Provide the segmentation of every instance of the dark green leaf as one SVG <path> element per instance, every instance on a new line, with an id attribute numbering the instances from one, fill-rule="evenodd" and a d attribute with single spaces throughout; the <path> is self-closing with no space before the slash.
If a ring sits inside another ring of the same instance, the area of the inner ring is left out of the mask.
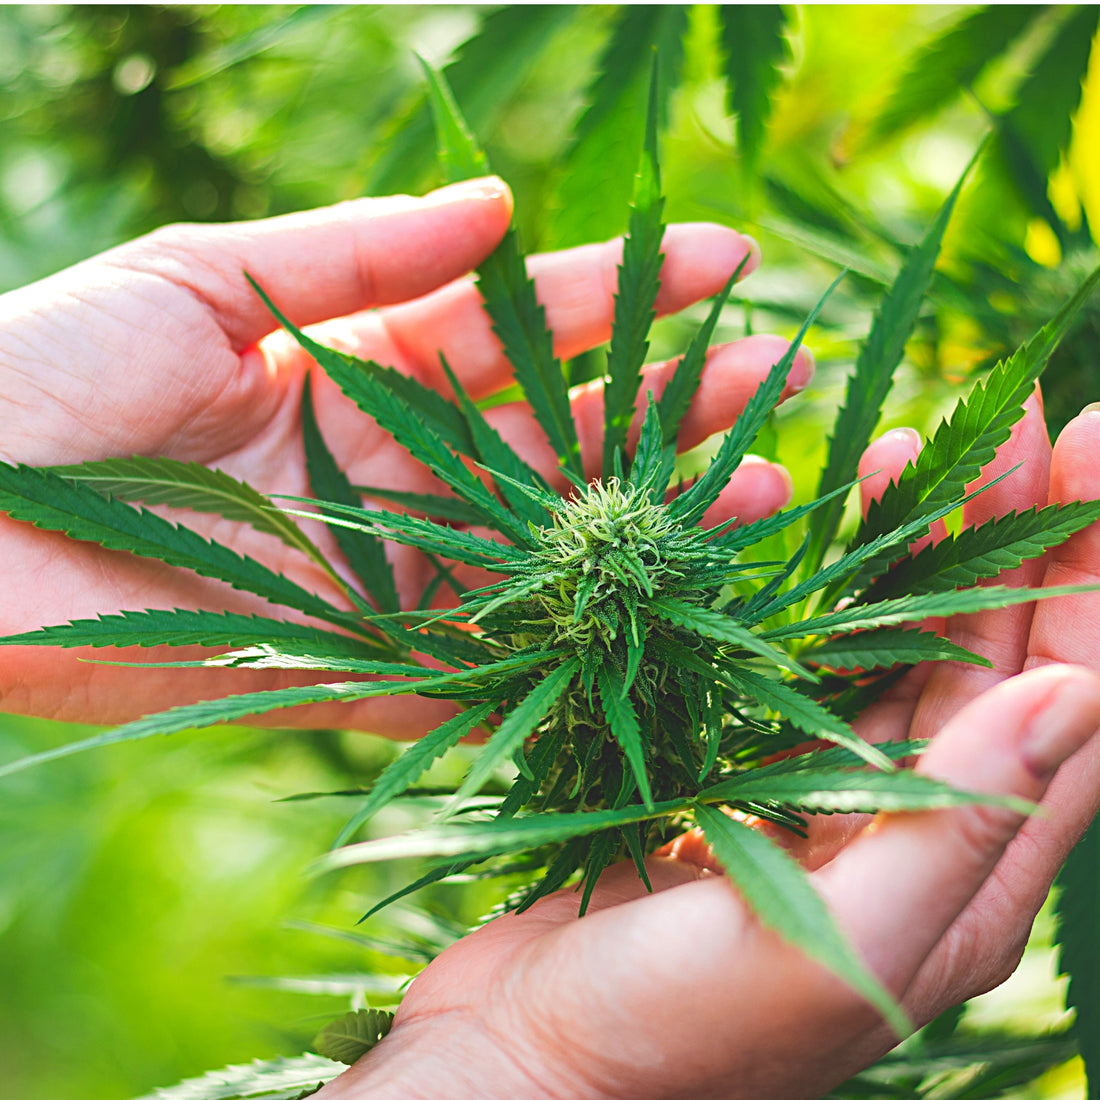
<path id="1" fill-rule="evenodd" d="M 572 144 L 565 154 L 550 226 L 550 244 L 558 248 L 611 237 L 624 229 L 622 214 L 630 198 L 632 174 L 637 165 L 651 67 L 654 50 L 662 76 L 659 109 L 661 127 L 667 124 L 670 96 L 679 83 L 688 11 L 684 5 L 625 5 L 617 10 L 616 21 L 595 69 L 596 76 L 585 94 L 586 109 L 574 127 Z"/>
<path id="2" fill-rule="evenodd" d="M 441 756 L 462 738 L 487 719 L 494 709 L 494 703 L 483 703 L 445 722 L 436 729 L 411 745 L 379 775 L 363 805 L 344 826 L 334 843 L 334 848 L 345 844 L 357 830 L 381 808 L 408 788 Z"/>
<path id="3" fill-rule="evenodd" d="M 359 508 L 362 502 L 326 445 L 314 415 L 311 375 L 307 372 L 302 391 L 301 407 L 303 439 L 307 471 L 312 492 L 320 499 Z M 400 603 L 392 567 L 386 557 L 383 543 L 373 532 L 332 525 L 332 533 L 352 569 L 383 612 L 400 611 Z"/>
<path id="4" fill-rule="evenodd" d="M 103 746 L 222 724 L 291 707 L 318 702 L 349 702 L 372 697 L 438 691 L 461 686 L 513 669 L 521 669 L 535 664 L 543 655 L 537 654 L 526 657 L 515 657 L 471 670 L 431 675 L 422 680 L 408 683 L 393 681 L 369 682 L 355 681 L 286 688 L 255 692 L 175 707 L 76 742 L 71 742 L 0 766 L 0 778 L 39 764 Z"/>
<path id="5" fill-rule="evenodd" d="M 123 611 L 116 615 L 105 615 L 0 638 L 0 645 L 34 645 L 72 647 L 139 646 L 244 646 L 270 643 L 284 650 L 344 656 L 368 656 L 378 644 L 366 640 L 314 629 L 301 624 L 257 616 L 184 609 L 155 610 Z"/>
<path id="6" fill-rule="evenodd" d="M 772 640 L 863 630 L 944 615 L 967 614 L 1030 602 L 1034 600 L 1060 597 L 1096 590 L 1091 586 L 1061 586 L 1039 589 L 1022 589 L 1003 586 L 989 586 L 975 588 L 897 597 L 869 605 L 856 605 L 764 631 L 760 637 Z"/>
<path id="7" fill-rule="evenodd" d="M 646 754 L 641 731 L 633 705 L 628 694 L 623 691 L 624 683 L 622 675 L 606 660 L 600 667 L 598 675 L 599 691 L 601 706 L 612 733 L 624 752 L 645 805 L 649 809 L 653 809 L 653 799 L 646 764 Z"/>
<path id="8" fill-rule="evenodd" d="M 683 799 L 655 803 L 652 811 L 638 804 L 615 810 L 603 810 L 571 814 L 557 813 L 541 813 L 523 817 L 499 817 L 483 822 L 450 822 L 418 831 L 358 843 L 326 853 L 314 866 L 319 873 L 348 866 L 399 858 L 427 857 L 449 860 L 459 857 L 483 859 L 490 856 L 522 851 L 568 840 L 573 837 L 667 816 L 684 811 L 691 804 Z"/>
<path id="9" fill-rule="evenodd" d="M 330 567 L 321 552 L 290 517 L 279 510 L 269 499 L 246 484 L 221 471 L 192 462 L 188 463 L 164 457 L 133 456 L 50 468 L 51 472 L 88 485 L 102 493 L 126 501 L 154 505 L 161 504 L 203 513 L 212 513 L 233 521 L 244 523 L 263 533 L 271 535 L 314 560 L 331 573 Z"/>
<path id="10" fill-rule="evenodd" d="M 489 423 L 468 395 L 441 353 L 441 364 L 454 390 L 474 441 L 478 457 L 495 476 L 498 487 L 508 503 L 524 521 L 539 526 L 547 525 L 549 521 L 546 508 L 535 499 L 539 491 L 553 495 L 545 480 L 512 449 Z"/>
<path id="11" fill-rule="evenodd" d="M 154 559 L 223 581 L 240 590 L 252 592 L 276 604 L 294 608 L 325 620 L 344 621 L 348 614 L 259 563 L 146 510 L 103 495 L 91 487 L 43 469 L 0 463 L 0 511 L 45 530 L 63 531 L 72 539 L 96 543 L 111 550 L 124 550 L 141 557 Z"/>
<path id="12" fill-rule="evenodd" d="M 814 960 L 822 963 L 874 1006 L 899 1036 L 908 1035 L 913 1027 L 889 993 L 867 969 L 836 926 L 826 906 L 799 865 L 760 832 L 708 806 L 696 804 L 695 816 L 716 856 L 758 920 Z"/>
<path id="13" fill-rule="evenodd" d="M 820 664 L 832 669 L 869 671 L 901 664 L 915 664 L 928 660 L 955 660 L 992 667 L 991 661 L 928 631 L 884 628 L 834 638 L 801 654 L 803 660 Z"/>
<path id="14" fill-rule="evenodd" d="M 868 337 L 861 348 L 831 435 L 827 461 L 819 481 L 817 497 L 825 496 L 857 476 L 859 461 L 879 420 L 881 412 L 930 283 L 942 240 L 961 188 L 973 164 L 972 160 L 943 204 L 920 244 L 909 252 L 894 283 L 877 307 Z M 811 538 L 804 565 L 808 571 L 816 571 L 836 533 L 843 513 L 844 497 L 836 497 L 812 515 L 809 527 Z"/>
<path id="15" fill-rule="evenodd" d="M 353 368 L 349 370 L 349 358 L 322 346 L 294 326 L 250 276 L 250 283 L 278 321 L 365 413 L 371 417 L 415 458 L 424 464 L 464 500 L 480 512 L 484 522 L 522 544 L 528 542 L 528 532 L 448 447 L 438 432 L 439 417 L 422 415 L 424 401 L 410 401 L 408 395 L 385 383 L 376 373 L 360 370 L 361 361 L 352 360 Z M 419 387 L 423 394 L 430 394 L 456 417 L 463 431 L 468 433 L 466 423 L 459 410 L 425 387 Z M 472 453 L 473 443 L 464 444 L 467 453 Z M 392 372 L 398 378 L 406 377 Z"/>
<path id="16" fill-rule="evenodd" d="M 879 502 L 872 504 L 856 538 L 857 546 L 920 515 L 925 515 L 961 494 L 965 488 L 993 458 L 998 447 L 1008 439 L 1012 425 L 1023 416 L 1023 406 L 1043 368 L 1100 279 L 1098 268 L 1046 326 L 1007 360 L 997 365 L 958 406 L 920 453 L 915 465 L 908 465 L 899 480 L 888 487 Z"/>
<path id="17" fill-rule="evenodd" d="M 784 10 L 780 5 L 738 4 L 720 6 L 721 36 L 725 54 L 728 104 L 731 112 L 737 116 L 738 145 L 745 166 L 751 172 L 757 162 L 762 148 L 765 125 L 771 110 L 771 97 L 781 77 L 780 66 L 789 59 L 790 52 L 787 40 Z"/>
<path id="18" fill-rule="evenodd" d="M 539 681 L 526 697 L 508 712 L 499 726 L 483 746 L 449 806 L 451 812 L 458 808 L 462 801 L 478 792 L 496 767 L 512 756 L 550 711 L 557 700 L 569 686 L 573 676 L 579 668 L 579 660 L 570 657 Z"/>
<path id="19" fill-rule="evenodd" d="M 517 232 L 510 228 L 496 249 L 478 269 L 478 286 L 493 327 L 537 420 L 562 464 L 578 478 L 584 478 L 564 373 L 553 349 L 553 338 L 546 325 L 545 310 L 537 300 L 533 281 L 528 275 Z M 441 156 L 459 174 L 483 174 L 488 166 L 442 77 L 426 66 L 432 89 L 432 104 Z"/>
<path id="20" fill-rule="evenodd" d="M 314 1046 L 319 1053 L 328 1058 L 349 1065 L 353 1064 L 364 1054 L 374 1047 L 389 1031 L 393 1023 L 394 1013 L 366 1008 L 346 1013 L 343 1017 L 327 1025 L 314 1039 Z"/>
<path id="21" fill-rule="evenodd" d="M 996 517 L 979 526 L 963 528 L 958 534 L 929 545 L 911 557 L 902 560 L 872 585 L 864 599 L 872 601 L 894 594 L 939 591 L 973 585 L 979 580 L 997 576 L 1001 571 L 1015 569 L 1022 562 L 1039 556 L 1050 547 L 1059 545 L 1071 535 L 1100 518 L 1100 502 L 1075 502 Z"/>
<path id="22" fill-rule="evenodd" d="M 722 311 L 734 286 L 751 256 L 751 252 L 744 257 L 715 300 L 703 325 L 695 335 L 663 391 L 658 405 L 663 441 L 666 446 L 674 446 L 680 425 L 697 390 L 706 358 L 706 354 Z"/>
<path id="23" fill-rule="evenodd" d="M 909 770 L 898 770 L 893 772 L 840 770 L 808 767 L 804 770 L 772 774 L 762 768 L 720 782 L 700 792 L 698 799 L 704 802 L 754 802 L 786 804 L 803 813 L 825 812 L 832 813 L 915 811 L 981 803 L 1005 806 L 1024 813 L 1031 813 L 1035 806 L 1020 799 L 994 798 L 960 790 Z"/>
<path id="24" fill-rule="evenodd" d="M 871 142 L 893 138 L 918 122 L 925 121 L 959 96 L 961 91 L 970 88 L 980 72 L 993 62 L 1044 8 L 1030 5 L 989 5 L 963 10 L 963 18 L 911 56 L 886 105 L 873 124 L 870 135 Z"/>
<path id="25" fill-rule="evenodd" d="M 420 513 L 438 520 L 447 520 L 463 523 L 478 523 L 482 520 L 480 512 L 457 497 L 451 497 L 434 494 L 407 492 L 369 485 L 354 485 L 353 490 L 358 496 L 387 501 L 415 513 Z"/>
<path id="26" fill-rule="evenodd" d="M 788 669 L 809 680 L 815 680 L 816 676 L 794 658 L 781 649 L 770 644 L 723 613 L 675 599 L 665 597 L 652 600 L 647 603 L 649 610 L 677 626 L 712 640 L 739 647 L 764 658 L 775 666 Z"/>
<path id="27" fill-rule="evenodd" d="M 717 453 L 705 472 L 691 488 L 673 500 L 669 507 L 671 512 L 684 526 L 697 522 L 708 507 L 713 504 L 766 422 L 784 389 L 787 377 L 803 339 L 832 291 L 844 276 L 843 272 L 829 287 L 804 322 L 788 350 L 775 365 L 750 399 L 733 427 L 726 435 Z"/>
<path id="28" fill-rule="evenodd" d="M 850 750 L 869 763 L 886 771 L 894 771 L 893 762 L 876 747 L 862 740 L 852 729 L 850 725 L 813 700 L 782 683 L 757 674 L 744 667 L 733 668 L 728 664 L 723 667 L 724 677 L 731 685 L 740 689 L 744 694 L 777 713 L 797 728 L 813 737 L 827 740 Z"/>
<path id="29" fill-rule="evenodd" d="M 663 256 L 661 249 L 665 228 L 662 218 L 664 200 L 661 194 L 657 144 L 659 103 L 657 62 L 654 58 L 643 149 L 635 181 L 628 232 L 624 241 L 622 262 L 618 269 L 618 281 L 604 390 L 604 433 L 602 471 L 605 479 L 615 474 L 615 452 L 625 452 L 628 429 L 634 417 L 642 369 L 649 346 L 647 335 L 655 316 Z"/>
<path id="30" fill-rule="evenodd" d="M 1065 1002 L 1075 1013 L 1073 1032 L 1077 1039 L 1088 1077 L 1087 1100 L 1100 1098 L 1100 928 L 1100 823 L 1094 820 L 1088 830 L 1072 851 L 1059 877 L 1060 889 L 1057 900 L 1055 941 L 1059 948 L 1059 973 L 1070 977 Z"/>

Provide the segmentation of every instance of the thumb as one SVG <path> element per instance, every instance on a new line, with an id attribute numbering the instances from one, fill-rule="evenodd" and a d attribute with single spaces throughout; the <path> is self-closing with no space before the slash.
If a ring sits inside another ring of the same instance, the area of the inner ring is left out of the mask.
<path id="1" fill-rule="evenodd" d="M 455 183 L 421 197 L 397 196 L 351 200 L 328 207 L 250 222 L 215 225 L 173 225 L 123 247 L 126 266 L 157 273 L 192 291 L 213 314 L 236 352 L 253 344 L 278 327 L 243 276 L 248 271 L 296 325 L 305 325 L 377 306 L 416 298 L 469 272 L 489 254 L 505 233 L 512 214 L 512 197 L 505 183 L 495 176 Z"/>

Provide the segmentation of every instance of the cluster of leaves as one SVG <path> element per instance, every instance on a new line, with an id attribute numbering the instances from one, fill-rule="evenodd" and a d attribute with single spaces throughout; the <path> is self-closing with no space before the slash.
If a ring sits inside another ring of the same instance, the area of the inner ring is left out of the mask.
<path id="1" fill-rule="evenodd" d="M 525 867 L 530 883 L 509 903 L 520 908 L 575 880 L 586 903 L 601 873 L 615 858 L 632 858 L 644 880 L 643 857 L 693 824 L 701 827 L 721 863 L 763 920 L 846 978 L 902 1030 L 907 1023 L 837 932 L 796 863 L 742 818 L 748 813 L 798 831 L 810 814 L 951 806 L 975 797 L 895 767 L 919 745 L 866 745 L 849 724 L 907 666 L 930 660 L 984 659 L 911 624 L 929 616 L 978 611 L 1074 590 L 1027 591 L 977 584 L 1042 553 L 1100 517 L 1100 504 L 1075 503 L 1001 517 L 910 555 L 909 546 L 969 499 L 966 491 L 1022 414 L 1023 401 L 1100 277 L 1094 272 L 1049 323 L 980 381 L 832 559 L 860 453 L 870 440 L 929 283 L 961 180 L 918 246 L 910 251 L 876 313 L 839 412 L 816 499 L 743 527 L 706 528 L 700 523 L 767 422 L 816 308 L 758 389 L 704 473 L 686 487 L 676 478 L 676 434 L 700 380 L 705 353 L 737 274 L 731 277 L 657 402 L 649 399 L 636 446 L 628 447 L 658 288 L 664 227 L 656 150 L 660 100 L 654 78 L 619 282 L 605 388 L 605 439 L 599 481 L 586 482 L 566 384 L 514 230 L 479 271 L 479 286 L 495 332 L 572 488 L 564 498 L 505 444 L 445 364 L 455 402 L 388 368 L 323 348 L 269 307 L 339 386 L 448 488 L 451 497 L 389 493 L 399 510 L 366 508 L 320 436 L 306 387 L 303 403 L 305 446 L 313 490 L 362 589 L 346 583 L 286 511 L 223 473 L 164 459 L 134 458 L 47 470 L 0 465 L 0 508 L 15 519 L 214 577 L 318 620 L 317 628 L 265 617 L 156 608 L 64 624 L 0 640 L 4 644 L 86 646 L 204 645 L 234 648 L 203 663 L 250 668 L 289 668 L 377 677 L 252 693 L 180 707 L 0 769 L 0 775 L 87 747 L 175 732 L 307 703 L 408 693 L 453 700 L 461 710 L 387 768 L 348 822 L 326 868 L 414 855 L 435 859 L 432 870 L 400 893 L 470 870 Z M 135 500 L 212 512 L 272 534 L 316 561 L 343 586 L 353 610 L 338 606 L 261 565 L 133 504 Z M 483 748 L 434 827 L 396 837 L 345 845 L 377 811 L 415 785 L 436 758 L 497 715 Z M 452 180 L 488 170 L 442 79 L 427 71 L 444 167 Z M 415 610 L 400 608 L 385 543 L 415 546 L 436 563 L 437 575 Z M 789 529 L 803 533 L 799 551 L 789 561 L 761 562 L 753 549 Z M 501 578 L 487 587 L 465 592 L 447 561 L 473 566 Z M 475 799 L 504 764 L 519 772 L 502 798 Z M 443 612 L 428 608 L 444 584 L 456 590 L 458 605 Z M 833 747 L 771 759 L 816 737 Z M 454 523 L 487 526 L 500 539 L 477 536 Z"/>

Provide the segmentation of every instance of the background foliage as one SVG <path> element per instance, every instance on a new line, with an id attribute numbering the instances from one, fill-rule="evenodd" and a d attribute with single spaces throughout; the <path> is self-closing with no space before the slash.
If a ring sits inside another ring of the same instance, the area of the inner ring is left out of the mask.
<path id="1" fill-rule="evenodd" d="M 1080 85 L 1098 19 L 1094 8 L 1027 8 L 999 16 L 974 8 L 794 8 L 762 13 L 751 27 L 717 8 L 561 7 L 548 8 L 0 7 L 0 289 L 19 285 L 166 221 L 259 217 L 369 193 L 424 189 L 438 182 L 415 50 L 450 67 L 448 75 L 499 171 L 513 183 L 525 245 L 550 248 L 622 232 L 650 51 L 656 45 L 669 81 L 663 156 L 669 220 L 712 219 L 747 228 L 762 241 L 767 263 L 745 288 L 748 308 L 730 311 L 727 338 L 746 325 L 790 333 L 840 260 L 855 270 L 810 340 L 820 365 L 812 395 L 781 414 L 801 489 L 816 479 L 820 442 L 868 317 L 865 304 L 891 276 L 998 115 L 1001 135 L 952 220 L 937 288 L 898 379 L 887 423 L 930 424 L 965 377 L 1034 330 L 1094 262 L 1090 226 L 1100 223 L 1100 74 Z M 225 1063 L 302 1051 L 320 1025 L 360 997 L 383 1005 L 407 965 L 348 941 L 286 925 L 289 920 L 349 928 L 371 898 L 396 887 L 385 868 L 307 884 L 299 870 L 331 841 L 346 812 L 326 801 L 271 804 L 294 791 L 365 784 L 397 750 L 376 738 L 332 732 L 230 733 L 104 750 L 6 780 L 0 800 L 0 1070 L 16 1096 L 56 1100 L 124 1098 Z M 1018 979 L 968 1015 L 1029 1033 L 1060 1016 L 1044 920 Z M 368 934 L 405 938 L 425 952 L 496 900 L 480 883 L 430 894 L 438 921 L 398 912 Z M 1096 313 L 1085 320 L 1047 378 L 1055 420 L 1099 392 Z M 0 761 L 73 738 L 73 731 L 45 722 L 0 717 Z M 972 1086 L 967 1096 L 1081 1096 L 1080 1071 L 1070 1062 L 1033 1085 Z M 603 369 L 598 355 L 570 365 L 578 379 Z M 653 355 L 683 342 L 672 320 Z M 402 827 L 401 811 L 387 811 L 380 832 Z M 732 101 L 723 75 L 737 78 Z"/>

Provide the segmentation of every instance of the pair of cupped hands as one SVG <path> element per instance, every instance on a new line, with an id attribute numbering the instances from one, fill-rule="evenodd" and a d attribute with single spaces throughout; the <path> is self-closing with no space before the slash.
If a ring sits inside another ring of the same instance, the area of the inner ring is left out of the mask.
<path id="1" fill-rule="evenodd" d="M 505 388 L 512 378 L 468 274 L 494 247 L 510 222 L 511 196 L 492 176 L 413 198 L 368 199 L 248 224 L 168 227 L 0 298 L 0 459 L 40 466 L 146 453 L 212 464 L 268 492 L 306 495 L 299 398 L 310 360 L 274 324 L 241 273 L 247 269 L 287 313 L 320 341 L 396 367 L 445 392 L 440 349 L 475 399 Z M 410 987 L 388 1039 L 318 1094 L 322 1098 L 641 1100 L 815 1097 L 882 1055 L 897 1038 L 857 994 L 757 923 L 695 835 L 649 861 L 651 896 L 628 865 L 605 874 L 580 922 L 577 893 L 562 890 L 524 913 L 497 919 L 443 953 Z M 1040 801 L 1046 812 L 1029 818 L 986 806 L 887 816 L 832 818 L 795 849 L 843 931 L 916 1025 L 1004 980 L 1013 970 L 1053 877 L 1100 802 L 1100 593 L 949 619 L 939 629 L 993 662 L 993 669 L 950 663 L 916 668 L 856 722 L 867 739 L 934 738 L 917 769 L 967 789 Z M 0 518 L 0 631 L 7 634 L 123 609 L 195 607 L 266 613 L 263 601 L 221 584 Z M 0 654 L 0 705 L 8 711 L 111 724 L 173 704 L 306 681 L 301 674 L 245 670 L 134 671 L 79 661 L 80 653 L 26 647 Z M 1021 467 L 966 506 L 967 523 L 1039 504 L 1096 496 L 1100 413 L 1085 409 L 1050 448 L 1038 391 L 983 479 Z M 620 240 L 533 258 L 530 266 L 561 356 L 572 356 L 609 338 Z M 353 482 L 431 492 L 432 477 L 314 369 L 311 380 L 320 429 Z M 668 314 L 715 293 L 748 254 L 745 275 L 759 264 L 755 242 L 725 227 L 693 223 L 668 228 L 658 309 Z M 712 349 L 679 442 L 685 449 L 728 427 L 787 344 L 759 334 Z M 360 727 L 404 738 L 420 735 L 450 714 L 447 703 L 402 697 L 282 712 L 279 722 Z M 748 458 L 705 520 L 756 519 L 787 504 L 791 480 L 779 466 Z M 1003 580 L 1020 586 L 1100 581 L 1100 524 Z M 337 596 L 319 570 L 251 530 L 199 515 L 188 522 L 329 596 Z M 864 506 L 918 453 L 919 436 L 900 428 L 871 443 L 861 465 Z M 553 455 L 524 404 L 504 404 L 486 415 L 523 457 L 558 484 Z M 574 391 L 573 404 L 586 468 L 594 475 L 600 452 L 603 398 L 598 382 Z M 400 591 L 415 603 L 432 569 L 414 550 L 395 546 L 392 558 Z M 784 400 L 811 381 L 813 360 L 802 350 L 791 367 Z M 659 393 L 673 365 L 647 367 L 644 386 Z"/>

